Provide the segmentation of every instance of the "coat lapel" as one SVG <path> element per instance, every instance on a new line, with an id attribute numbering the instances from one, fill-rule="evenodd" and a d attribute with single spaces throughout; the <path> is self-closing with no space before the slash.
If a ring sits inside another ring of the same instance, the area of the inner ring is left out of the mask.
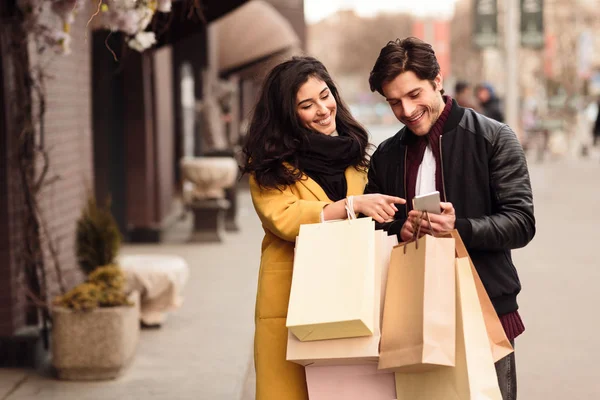
<path id="1" fill-rule="evenodd" d="M 363 194 L 366 184 L 366 173 L 358 170 L 352 166 L 346 169 L 345 174 L 347 182 L 347 195 L 359 195 Z"/>
<path id="2" fill-rule="evenodd" d="M 312 193 L 315 198 L 319 201 L 331 201 L 326 194 L 322 188 L 313 179 L 309 177 L 304 173 L 299 183 L 305 187 L 308 191 Z"/>

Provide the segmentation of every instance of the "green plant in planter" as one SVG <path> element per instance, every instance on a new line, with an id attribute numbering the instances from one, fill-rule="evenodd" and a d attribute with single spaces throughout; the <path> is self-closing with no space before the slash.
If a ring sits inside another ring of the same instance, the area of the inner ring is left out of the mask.
<path id="1" fill-rule="evenodd" d="M 56 298 L 53 304 L 60 306 L 69 308 L 75 311 L 90 311 L 98 307 L 101 289 L 97 284 L 85 282 L 76 286 L 63 295 Z"/>
<path id="2" fill-rule="evenodd" d="M 80 266 L 86 275 L 91 274 L 98 266 L 105 266 L 114 263 L 116 257 L 119 251 L 121 243 L 121 235 L 117 224 L 110 211 L 110 202 L 107 202 L 106 207 L 98 207 L 94 196 L 90 195 L 81 216 L 77 222 L 76 237 L 76 248 L 77 258 Z"/>
<path id="3" fill-rule="evenodd" d="M 113 264 L 105 266 L 96 268 L 88 277 L 88 281 L 97 285 L 106 290 L 110 290 L 123 291 L 125 284 L 125 277 L 122 271 L 118 265 Z"/>
<path id="4" fill-rule="evenodd" d="M 101 289 L 100 296 L 98 300 L 100 307 L 112 307 L 126 305 L 130 305 L 130 304 L 124 291 L 125 283 L 125 277 L 122 271 L 118 265 L 109 265 L 107 266 L 99 267 L 88 276 L 88 281 L 96 285 Z"/>
<path id="5" fill-rule="evenodd" d="M 117 265 L 108 265 L 96 269 L 93 273 L 89 275 L 88 280 L 76 286 L 64 295 L 56 298 L 54 303 L 55 305 L 69 308 L 75 311 L 90 311 L 100 307 L 115 307 L 119 306 L 132 305 L 128 299 L 124 291 L 125 279 L 123 272 Z"/>
<path id="6" fill-rule="evenodd" d="M 91 194 L 81 216 L 77 222 L 76 241 L 76 251 L 79 265 L 87 277 L 86 281 L 76 286 L 65 294 L 56 298 L 53 304 L 66 307 L 76 311 L 90 311 L 99 307 L 113 307 L 131 305 L 125 292 L 125 276 L 120 267 L 114 263 L 121 245 L 121 236 L 117 225 L 110 211 L 110 205 L 108 201 L 105 207 L 98 207 L 95 199 Z"/>

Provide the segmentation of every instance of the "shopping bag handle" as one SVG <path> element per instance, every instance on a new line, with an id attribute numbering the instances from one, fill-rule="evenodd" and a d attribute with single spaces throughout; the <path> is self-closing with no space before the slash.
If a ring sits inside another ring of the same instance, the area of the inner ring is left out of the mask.
<path id="1" fill-rule="evenodd" d="M 347 196 L 345 203 L 345 208 L 347 215 L 349 221 L 353 220 L 358 219 L 354 210 L 354 203 L 353 205 L 354 196 Z"/>
<path id="2" fill-rule="evenodd" d="M 413 224 L 413 235 L 412 239 L 405 244 L 404 248 L 404 252 L 406 255 L 406 248 L 409 243 L 415 242 L 415 248 L 418 249 L 418 240 L 421 228 L 421 223 L 426 216 L 429 225 L 431 233 L 435 238 L 435 233 L 432 228 L 432 224 L 429 215 L 427 211 L 423 211 L 420 215 L 418 219 Z"/>

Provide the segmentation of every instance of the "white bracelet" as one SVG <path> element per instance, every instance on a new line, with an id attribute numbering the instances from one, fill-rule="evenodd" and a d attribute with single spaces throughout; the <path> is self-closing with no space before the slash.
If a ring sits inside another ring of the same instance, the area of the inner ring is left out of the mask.
<path id="1" fill-rule="evenodd" d="M 346 199 L 346 203 L 345 208 L 347 213 L 348 219 L 353 220 L 351 219 L 356 219 L 356 215 L 354 209 L 354 203 L 353 205 L 354 196 L 348 196 Z"/>

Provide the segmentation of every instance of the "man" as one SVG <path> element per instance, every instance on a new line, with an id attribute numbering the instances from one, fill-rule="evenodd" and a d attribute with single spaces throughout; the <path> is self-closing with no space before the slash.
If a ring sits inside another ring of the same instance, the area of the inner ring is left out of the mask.
<path id="1" fill-rule="evenodd" d="M 474 103 L 473 99 L 473 95 L 472 86 L 468 82 L 460 80 L 456 82 L 455 87 L 454 96 L 459 106 L 466 108 L 471 108 L 478 111 L 478 106 Z"/>
<path id="2" fill-rule="evenodd" d="M 597 110 L 596 117 L 593 130 L 593 145 L 596 146 L 600 140 L 600 98 L 599 98 L 597 103 L 596 110 Z"/>
<path id="3" fill-rule="evenodd" d="M 488 117 L 500 122 L 504 122 L 504 115 L 502 111 L 500 103 L 500 99 L 498 98 L 492 85 L 484 82 L 476 86 L 476 96 L 479 102 L 480 107 L 483 114 Z"/>
<path id="4" fill-rule="evenodd" d="M 525 329 L 519 316 L 516 298 L 522 287 L 511 258 L 511 250 L 525 246 L 535 234 L 532 193 L 524 152 L 514 133 L 508 126 L 485 117 L 471 109 L 462 108 L 452 99 L 444 94 L 439 64 L 430 45 L 416 38 L 407 38 L 388 43 L 382 50 L 369 77 L 371 90 L 378 92 L 385 97 L 397 119 L 406 126 L 395 135 L 383 142 L 372 156 L 366 193 L 381 193 L 406 198 L 406 207 L 400 207 L 393 220 L 379 226 L 406 242 L 413 238 L 413 226 L 421 213 L 411 209 L 413 196 L 437 190 L 442 198 L 440 215 L 430 215 L 431 223 L 422 222 L 421 232 L 443 234 L 457 228 L 463 240 L 500 318 L 508 337 L 512 342 Z M 516 399 L 516 378 L 514 353 L 495 364 L 503 399 Z"/>

